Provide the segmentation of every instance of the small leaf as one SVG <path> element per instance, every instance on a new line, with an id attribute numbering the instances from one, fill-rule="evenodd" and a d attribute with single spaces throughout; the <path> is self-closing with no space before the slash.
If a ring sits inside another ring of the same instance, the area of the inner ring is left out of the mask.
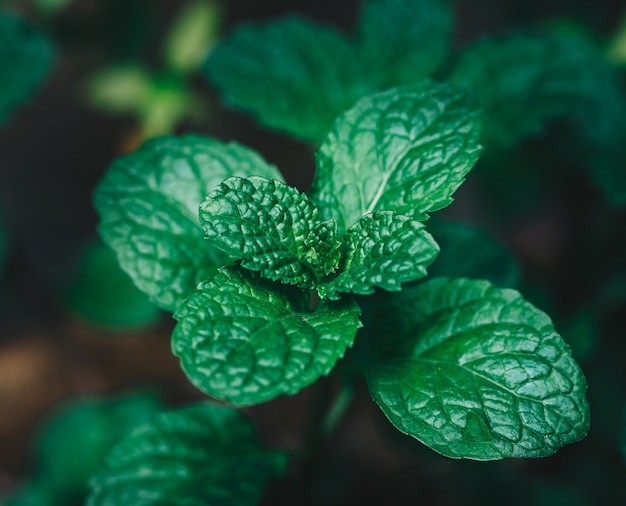
<path id="1" fill-rule="evenodd" d="M 0 126 L 6 121 L 15 107 L 28 100 L 49 74 L 53 65 L 54 53 L 51 41 L 43 32 L 16 16 L 8 14 L 0 13 Z"/>
<path id="2" fill-rule="evenodd" d="M 90 105 L 106 113 L 119 114 L 124 114 L 128 113 L 139 114 L 146 104 L 153 90 L 153 85 L 150 75 L 140 66 L 127 64 L 107 67 L 100 69 L 89 78 L 86 88 L 86 98 Z"/>
<path id="3" fill-rule="evenodd" d="M 423 81 L 413 86 L 397 88 L 363 98 L 351 109 L 340 116 L 317 153 L 317 170 L 311 194 L 324 219 L 336 219 L 341 234 L 365 215 L 377 210 L 390 210 L 421 221 L 427 217 L 427 213 L 443 208 L 452 202 L 451 196 L 461 183 L 478 158 L 480 127 L 478 112 L 467 97 L 450 86 L 429 81 Z"/>
<path id="4" fill-rule="evenodd" d="M 585 397 L 586 383 L 567 346 L 554 329 L 549 317 L 525 301 L 517 291 L 496 288 L 488 282 L 463 279 L 436 278 L 409 290 L 405 290 L 379 311 L 373 325 L 372 336 L 374 352 L 367 374 L 370 392 L 391 422 L 401 431 L 415 437 L 434 450 L 448 457 L 490 460 L 511 457 L 539 457 L 552 454 L 561 446 L 578 441 L 586 435 L 589 427 L 589 411 Z"/>
<path id="5" fill-rule="evenodd" d="M 171 310 L 203 280 L 215 272 L 217 267 L 226 263 L 228 258 L 205 241 L 198 217 L 198 207 L 210 189 L 228 176 L 246 176 L 256 174 L 279 179 L 280 175 L 274 166 L 269 165 L 255 152 L 237 144 L 224 144 L 218 141 L 198 136 L 189 135 L 182 137 L 163 137 L 146 142 L 140 149 L 114 162 L 97 188 L 95 194 L 95 206 L 101 218 L 99 230 L 106 243 L 116 251 L 121 265 L 141 290 L 151 296 L 152 300 L 162 308 Z"/>
<path id="6" fill-rule="evenodd" d="M 259 272 L 264 277 L 307 288 L 315 287 L 320 279 L 334 270 L 338 263 L 340 254 L 340 244 L 334 237 L 334 223 L 321 224 L 317 219 L 317 210 L 305 195 L 279 181 L 258 177 L 245 178 L 230 178 L 211 190 L 200 209 L 200 221 L 205 230 L 207 240 L 235 260 L 241 260 L 242 267 Z"/>
<path id="7" fill-rule="evenodd" d="M 287 462 L 284 454 L 264 449 L 257 441 L 253 425 L 236 411 L 229 408 L 205 404 L 196 404 L 179 409 L 160 413 L 117 445 L 108 456 L 106 465 L 90 482 L 92 492 L 86 505 L 144 506 L 169 505 L 202 506 L 209 504 L 224 504 L 236 506 L 256 505 L 262 497 L 267 481 L 283 473 Z"/>
<path id="8" fill-rule="evenodd" d="M 201 284 L 174 316 L 179 320 L 172 337 L 173 352 L 180 358 L 183 369 L 193 384 L 208 394 L 220 399 L 226 399 L 237 405 L 254 404 L 270 400 L 282 394 L 294 394 L 323 375 L 327 375 L 352 343 L 360 323 L 358 317 L 360 310 L 354 302 L 321 302 L 314 311 L 308 310 L 309 294 L 294 288 L 264 280 L 243 269 L 221 269 L 215 277 Z"/>
<path id="9" fill-rule="evenodd" d="M 558 36 L 538 33 L 534 34 L 515 34 L 496 39 L 484 39 L 465 50 L 450 77 L 451 81 L 468 88 L 473 92 L 485 112 L 484 121 L 484 139 L 487 146 L 509 148 L 528 136 L 540 134 L 548 122 L 558 116 L 573 110 L 588 98 L 590 89 L 594 88 L 597 81 L 594 68 L 588 64 L 587 57 L 577 46 Z"/>
<path id="10" fill-rule="evenodd" d="M 298 17 L 287 17 L 267 23 L 250 24 L 239 28 L 216 47 L 206 63 L 206 71 L 209 77 L 221 91 L 226 102 L 231 106 L 250 112 L 261 124 L 311 142 L 319 142 L 328 131 L 337 115 L 354 104 L 357 100 L 371 90 L 372 86 L 365 77 L 363 68 L 354 50 L 346 38 L 336 30 Z"/>
<path id="11" fill-rule="evenodd" d="M 399 291 L 403 283 L 419 279 L 426 275 L 426 267 L 436 258 L 439 248 L 422 223 L 389 211 L 378 211 L 370 215 L 366 215 L 355 225 L 349 229 L 346 235 L 347 253 L 341 268 L 342 272 L 325 287 L 321 294 L 333 298 L 337 297 L 336 292 L 351 292 L 359 294 L 372 294 L 376 286 L 391 291 Z"/>
<path id="12" fill-rule="evenodd" d="M 429 274 L 434 277 L 464 277 L 476 279 L 485 279 L 500 287 L 514 287 L 520 282 L 520 267 L 512 252 L 484 230 L 460 223 L 448 222 L 437 222 L 429 225 L 430 230 L 442 251 L 429 269 Z"/>
<path id="13" fill-rule="evenodd" d="M 384 85 L 409 84 L 432 74 L 443 61 L 450 50 L 452 26 L 452 10 L 447 0 L 365 0 L 358 24 L 358 42 L 364 58 L 373 66 L 379 76 L 384 77 Z"/>

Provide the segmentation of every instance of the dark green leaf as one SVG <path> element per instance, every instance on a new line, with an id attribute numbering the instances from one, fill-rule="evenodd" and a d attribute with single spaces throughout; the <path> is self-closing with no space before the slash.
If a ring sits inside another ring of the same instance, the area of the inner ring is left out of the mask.
<path id="1" fill-rule="evenodd" d="M 551 454 L 563 445 L 577 441 L 586 435 L 589 427 L 589 412 L 585 397 L 586 383 L 567 346 L 555 331 L 549 317 L 525 301 L 517 291 L 496 288 L 486 281 L 462 279 L 435 278 L 395 297 L 390 305 L 381 309 L 372 332 L 374 354 L 367 375 L 370 392 L 392 423 L 400 430 L 418 439 L 434 450 L 448 457 L 490 460 L 508 457 L 539 457 Z"/>
<path id="2" fill-rule="evenodd" d="M 520 281 L 520 268 L 514 255 L 506 247 L 485 231 L 461 223 L 445 222 L 438 222 L 428 226 L 442 251 L 429 269 L 430 276 L 463 277 L 478 279 L 485 279 L 500 287 L 515 287 Z"/>
<path id="3" fill-rule="evenodd" d="M 268 480 L 282 473 L 286 466 L 286 457 L 279 452 L 267 450 L 258 444 L 253 425 L 235 410 L 208 404 L 198 404 L 156 415 L 149 423 L 137 429 L 113 449 L 109 455 L 104 469 L 91 480 L 91 493 L 87 506 L 203 506 L 215 504 L 233 506 L 250 506 L 258 503 Z"/>
<path id="4" fill-rule="evenodd" d="M 212 139 L 189 135 L 182 137 L 164 137 L 148 141 L 138 150 L 116 161 L 110 168 L 96 190 L 95 205 L 101 219 L 99 230 L 106 243 L 116 251 L 121 265 L 129 274 L 139 288 L 148 294 L 162 308 L 171 310 L 202 281 L 228 260 L 223 253 L 213 247 L 204 239 L 198 216 L 198 208 L 211 188 L 227 177 L 257 175 L 280 179 L 280 174 L 274 166 L 269 165 L 255 152 L 237 144 L 225 144 Z"/>
<path id="5" fill-rule="evenodd" d="M 319 142 L 330 128 L 335 117 L 372 89 L 367 79 L 354 49 L 343 35 L 331 28 L 296 17 L 289 17 L 266 23 L 252 24 L 240 27 L 213 51 L 206 64 L 206 72 L 221 91 L 227 103 L 235 107 L 252 113 L 261 124 L 285 132 L 303 140 Z"/>
<path id="6" fill-rule="evenodd" d="M 29 99 L 51 71 L 53 60 L 53 50 L 51 42 L 45 34 L 18 17 L 13 15 L 0 13 L 0 126 L 6 121 L 14 108 Z"/>
<path id="7" fill-rule="evenodd" d="M 259 272 L 263 277 L 307 288 L 315 287 L 321 279 L 337 267 L 340 257 L 340 244 L 336 238 L 336 225 L 330 222 L 322 223 L 317 220 L 318 211 L 304 194 L 282 182 L 261 177 L 229 178 L 211 191 L 200 208 L 200 221 L 205 230 L 207 239 L 218 248 L 235 260 L 240 260 L 243 267 Z"/>
<path id="8" fill-rule="evenodd" d="M 389 211 L 378 211 L 364 217 L 347 231 L 345 240 L 347 249 L 346 257 L 341 266 L 341 273 L 322 290 L 322 294 L 332 298 L 338 297 L 336 292 L 351 292 L 359 294 L 369 294 L 374 292 L 374 287 L 380 287 L 390 291 L 399 291 L 403 283 L 419 279 L 426 275 L 426 269 L 437 255 L 439 248 L 422 223 Z"/>
<path id="9" fill-rule="evenodd" d="M 473 45 L 464 52 L 451 75 L 451 81 L 471 90 L 484 110 L 484 138 L 487 146 L 508 148 L 526 137 L 539 134 L 550 120 L 573 110 L 589 97 L 589 92 L 595 88 L 597 79 L 594 68 L 588 65 L 587 57 L 578 47 L 555 35 L 549 34 L 514 34 L 497 39 L 485 39 Z"/>
<path id="10" fill-rule="evenodd" d="M 429 76 L 444 60 L 450 49 L 452 26 L 452 10 L 447 0 L 365 0 L 358 24 L 358 40 L 364 59 L 372 65 L 384 84 L 392 85 L 413 83 L 422 78 Z"/>
<path id="11" fill-rule="evenodd" d="M 443 208 L 451 203 L 451 197 L 479 156 L 480 119 L 478 112 L 466 96 L 450 86 L 429 81 L 423 81 L 413 86 L 397 88 L 363 98 L 351 109 L 339 117 L 317 153 L 317 170 L 311 194 L 324 219 L 336 219 L 341 234 L 363 216 L 377 210 L 391 210 L 418 220 L 426 219 L 427 213 Z"/>
<path id="12" fill-rule="evenodd" d="M 172 349 L 181 360 L 182 367 L 194 385 L 210 395 L 240 405 L 260 403 L 284 394 L 294 394 L 320 377 L 329 373 L 337 361 L 351 345 L 360 324 L 358 317 L 360 310 L 353 302 L 321 302 L 314 311 L 308 310 L 309 294 L 298 289 L 264 280 L 243 269 L 228 268 L 220 270 L 214 278 L 202 283 L 175 315 L 178 322 L 173 334 Z"/>

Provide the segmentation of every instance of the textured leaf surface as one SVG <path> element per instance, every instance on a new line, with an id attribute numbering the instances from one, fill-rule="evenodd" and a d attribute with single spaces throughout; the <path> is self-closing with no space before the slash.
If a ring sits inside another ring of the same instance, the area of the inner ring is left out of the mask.
<path id="1" fill-rule="evenodd" d="M 266 23 L 252 24 L 240 27 L 213 51 L 206 64 L 206 71 L 230 105 L 253 114 L 261 124 L 290 134 L 303 140 L 319 142 L 328 131 L 337 115 L 350 107 L 371 89 L 355 51 L 343 35 L 331 28 L 296 17 L 289 17 Z"/>
<path id="2" fill-rule="evenodd" d="M 515 287 L 520 281 L 520 268 L 516 258 L 505 246 L 485 231 L 462 223 L 446 222 L 429 223 L 429 228 L 442 251 L 429 269 L 429 274 L 433 277 L 464 277 L 476 279 L 485 279 L 500 287 Z"/>
<path id="3" fill-rule="evenodd" d="M 336 292 L 351 292 L 359 294 L 369 294 L 374 292 L 374 287 L 379 287 L 391 291 L 399 291 L 403 283 L 419 279 L 426 275 L 426 269 L 438 254 L 439 248 L 422 223 L 389 211 L 380 211 L 365 216 L 347 232 L 345 239 L 347 252 L 345 259 L 341 266 L 341 272 L 323 291 L 331 298 L 337 297 Z"/>
<path id="4" fill-rule="evenodd" d="M 197 404 L 158 414 L 150 422 L 139 428 L 114 448 L 108 457 L 105 468 L 91 480 L 91 494 L 87 505 L 146 506 L 166 505 L 177 506 L 204 506 L 210 504 L 245 506 L 258 504 L 268 480 L 284 472 L 286 460 L 283 454 L 265 449 L 257 442 L 253 425 L 235 410 L 207 404 Z"/>
<path id="5" fill-rule="evenodd" d="M 360 324 L 358 317 L 360 310 L 353 302 L 321 302 L 313 312 L 308 309 L 309 293 L 264 280 L 243 269 L 222 269 L 213 279 L 201 284 L 176 314 L 178 322 L 173 334 L 172 349 L 181 360 L 182 367 L 193 384 L 210 395 L 241 405 L 264 402 L 283 394 L 294 394 L 320 377 L 329 373 L 337 361 L 351 345 Z"/>
<path id="6" fill-rule="evenodd" d="M 390 85 L 414 83 L 419 79 L 429 76 L 444 60 L 450 49 L 452 26 L 452 13 L 448 0 L 365 0 L 358 24 L 358 41 L 364 59 L 372 65 L 378 75 L 385 78 L 384 83 Z"/>
<path id="7" fill-rule="evenodd" d="M 13 15 L 0 13 L 0 125 L 5 122 L 14 108 L 29 99 L 50 72 L 53 62 L 53 50 L 51 42 L 45 34 L 18 17 Z"/>
<path id="8" fill-rule="evenodd" d="M 496 288 L 488 282 L 463 279 L 436 278 L 413 289 L 404 291 L 379 313 L 372 335 L 377 355 L 367 373 L 370 392 L 390 421 L 400 430 L 415 437 L 434 450 L 448 457 L 490 460 L 508 457 L 539 457 L 551 454 L 563 445 L 577 441 L 586 435 L 589 425 L 588 406 L 585 397 L 586 384 L 582 373 L 570 355 L 568 347 L 554 329 L 549 317 L 528 303 L 516 291 Z"/>
<path id="9" fill-rule="evenodd" d="M 541 133 L 548 121 L 577 107 L 593 93 L 597 80 L 594 68 L 588 64 L 587 57 L 578 47 L 556 36 L 547 34 L 516 34 L 497 39 L 485 39 L 466 49 L 451 76 L 451 81 L 471 89 L 484 109 L 484 139 L 488 146 L 510 147 L 524 138 Z"/>
<path id="10" fill-rule="evenodd" d="M 115 250 L 122 267 L 131 276 L 138 287 L 149 295 L 161 307 L 171 310 L 202 281 L 227 261 L 226 256 L 207 242 L 198 218 L 198 208 L 211 188 L 227 177 L 257 175 L 280 179 L 280 174 L 274 166 L 268 165 L 256 152 L 235 144 L 225 144 L 218 141 L 198 136 L 189 135 L 182 137 L 164 137 L 148 141 L 138 150 L 114 162 L 97 188 L 95 195 L 95 205 L 101 219 L 99 230 L 106 243 Z"/>
<path id="11" fill-rule="evenodd" d="M 148 419 L 159 410 L 160 402 L 153 394 L 146 392 L 134 392 L 112 398 L 83 397 L 76 399 L 65 405 L 49 419 L 37 434 L 35 440 L 35 450 L 34 474 L 30 479 L 6 505 L 11 506 L 23 505 L 62 506 L 77 504 L 84 504 L 88 491 L 88 478 L 100 468 L 112 446 L 116 444 L 134 428 Z"/>
<path id="12" fill-rule="evenodd" d="M 318 212 L 306 195 L 279 181 L 258 177 L 245 178 L 230 178 L 211 190 L 200 209 L 200 220 L 205 230 L 207 239 L 218 248 L 250 270 L 259 271 L 263 277 L 308 288 L 316 286 L 319 280 L 334 270 L 339 262 L 341 245 L 336 238 L 336 226 L 333 222 L 322 223 L 317 220 Z"/>
<path id="13" fill-rule="evenodd" d="M 479 157 L 480 122 L 478 112 L 466 96 L 450 86 L 423 80 L 415 86 L 397 88 L 363 98 L 351 109 L 339 117 L 317 153 L 317 169 L 311 195 L 325 219 L 335 219 L 339 225 L 339 231 L 343 232 L 365 215 L 377 210 L 392 210 L 421 221 L 430 212 L 446 207 L 452 200 L 451 196 Z"/>

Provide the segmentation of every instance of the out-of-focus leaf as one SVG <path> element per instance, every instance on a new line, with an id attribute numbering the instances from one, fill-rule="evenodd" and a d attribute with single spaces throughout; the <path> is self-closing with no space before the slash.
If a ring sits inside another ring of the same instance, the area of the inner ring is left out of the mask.
<path id="1" fill-rule="evenodd" d="M 53 63 L 54 53 L 51 41 L 43 32 L 17 16 L 0 12 L 0 125 L 6 122 L 14 108 L 27 101 L 50 73 Z"/>
<path id="2" fill-rule="evenodd" d="M 87 506 L 155 506 L 159 505 L 186 506 L 226 505 L 231 506 L 251 506 L 257 504 L 262 497 L 267 481 L 283 473 L 286 466 L 286 456 L 280 452 L 267 450 L 258 443 L 253 425 L 236 411 L 230 408 L 206 404 L 198 404 L 158 414 L 148 423 L 137 429 L 113 449 L 107 458 L 106 465 L 90 482 L 91 492 Z"/>
<path id="3" fill-rule="evenodd" d="M 152 89 L 151 78 L 145 70 L 138 65 L 109 66 L 92 75 L 86 85 L 86 99 L 93 106 L 103 111 L 115 114 L 130 113 L 136 113 L 144 108 Z"/>

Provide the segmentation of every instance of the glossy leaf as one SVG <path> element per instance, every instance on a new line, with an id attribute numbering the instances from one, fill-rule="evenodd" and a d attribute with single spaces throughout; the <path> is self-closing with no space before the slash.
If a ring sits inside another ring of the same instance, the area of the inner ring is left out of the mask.
<path id="1" fill-rule="evenodd" d="M 205 404 L 196 404 L 176 410 L 160 413 L 117 445 L 108 456 L 106 466 L 90 482 L 92 493 L 86 505 L 144 506 L 155 505 L 204 506 L 208 504 L 219 504 L 233 506 L 245 506 L 257 504 L 261 498 L 268 480 L 282 473 L 286 465 L 285 456 L 279 452 L 267 450 L 258 444 L 253 425 L 236 411 L 229 408 Z"/>
<path id="2" fill-rule="evenodd" d="M 372 214 L 364 216 L 360 221 L 348 230 L 345 239 L 347 252 L 341 267 L 341 273 L 324 288 L 322 293 L 332 298 L 338 298 L 337 292 L 351 292 L 363 295 L 373 293 L 376 286 L 389 291 L 399 291 L 403 283 L 419 279 L 426 275 L 426 269 L 439 253 L 439 247 L 421 223 L 389 211 L 378 211 Z"/>
<path id="3" fill-rule="evenodd" d="M 175 315 L 178 322 L 172 337 L 173 352 L 180 358 L 183 369 L 193 384 L 210 395 L 240 405 L 254 404 L 270 400 L 282 394 L 294 394 L 323 375 L 327 375 L 352 343 L 360 323 L 358 317 L 360 310 L 353 302 L 321 302 L 314 311 L 309 309 L 309 294 L 294 288 L 270 282 L 242 269 L 228 268 L 222 270 L 213 278 L 201 284 Z"/>
<path id="4" fill-rule="evenodd" d="M 114 162 L 97 188 L 95 195 L 95 205 L 101 219 L 99 230 L 106 243 L 117 253 L 121 266 L 131 277 L 137 286 L 151 297 L 154 302 L 164 309 L 173 310 L 184 297 L 228 260 L 223 253 L 213 247 L 205 240 L 198 216 L 198 208 L 211 188 L 227 177 L 257 175 L 280 179 L 280 174 L 274 166 L 268 164 L 255 152 L 237 144 L 226 144 L 212 139 L 189 135 L 182 137 L 163 137 L 146 142 L 140 149 Z"/>
<path id="5" fill-rule="evenodd" d="M 241 260 L 242 267 L 259 272 L 263 277 L 307 288 L 315 287 L 322 278 L 334 270 L 339 262 L 341 244 L 336 240 L 335 223 L 321 223 L 317 218 L 317 210 L 305 195 L 279 181 L 258 177 L 245 178 L 230 178 L 211 190 L 200 208 L 200 221 L 210 242 L 235 260 Z"/>
<path id="6" fill-rule="evenodd" d="M 550 455 L 563 445 L 577 441 L 586 435 L 589 427 L 589 409 L 585 398 L 586 384 L 581 371 L 572 358 L 568 347 L 556 332 L 548 316 L 525 301 L 517 291 L 496 288 L 488 282 L 463 279 L 436 278 L 395 297 L 390 305 L 381 309 L 372 332 L 374 353 L 367 375 L 370 392 L 390 421 L 400 430 L 418 439 L 434 450 L 448 457 L 490 460 L 508 457 L 538 457 Z"/>
<path id="7" fill-rule="evenodd" d="M 0 13 L 0 126 L 6 121 L 15 107 L 28 100 L 49 74 L 51 70 L 54 57 L 52 43 L 45 34 L 19 17 L 9 14 Z"/>
<path id="8" fill-rule="evenodd" d="M 393 85 L 413 83 L 432 74 L 444 60 L 450 50 L 452 26 L 452 10 L 447 0 L 365 0 L 358 24 L 358 42 L 364 59 L 369 62 L 386 85 Z"/>
<path id="9" fill-rule="evenodd" d="M 451 81 L 472 91 L 485 112 L 484 121 L 484 138 L 487 146 L 508 148 L 527 137 L 541 133 L 547 123 L 556 117 L 572 111 L 587 99 L 597 80 L 594 68 L 588 65 L 587 57 L 578 47 L 555 35 L 545 34 L 515 34 L 496 39 L 484 39 L 465 50 L 450 77 Z"/>
<path id="10" fill-rule="evenodd" d="M 242 26 L 217 46 L 207 61 L 206 72 L 221 92 L 224 99 L 229 105 L 251 113 L 261 124 L 307 141 L 319 142 L 330 128 L 335 117 L 372 89 L 353 47 L 341 33 L 329 27 L 296 17 L 287 17 L 278 20 Z"/>
<path id="11" fill-rule="evenodd" d="M 391 210 L 418 220 L 426 219 L 428 213 L 451 204 L 453 192 L 459 187 L 479 156 L 480 119 L 477 110 L 466 96 L 450 86 L 429 81 L 423 81 L 413 86 L 396 88 L 363 98 L 351 109 L 340 116 L 317 153 L 317 170 L 311 193 L 312 200 L 317 204 L 324 219 L 336 219 L 341 234 L 363 216 L 377 210 Z"/>
<path id="12" fill-rule="evenodd" d="M 520 267 L 513 253 L 500 242 L 485 231 L 466 224 L 451 222 L 436 222 L 428 225 L 430 230 L 442 251 L 429 269 L 429 274 L 434 277 L 464 277 L 476 279 L 485 279 L 500 287 L 515 287 L 520 281 Z"/>

